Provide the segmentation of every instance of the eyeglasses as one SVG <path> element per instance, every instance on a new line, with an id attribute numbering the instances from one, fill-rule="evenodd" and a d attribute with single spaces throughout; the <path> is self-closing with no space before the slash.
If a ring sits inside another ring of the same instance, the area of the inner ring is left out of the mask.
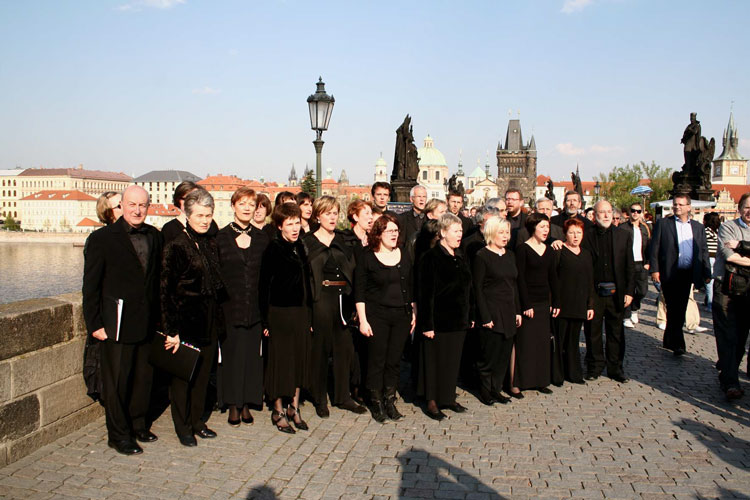
<path id="1" fill-rule="evenodd" d="M 116 209 L 120 209 L 121 211 L 122 207 L 121 203 L 116 206 L 112 208 L 114 209 L 112 210 Z"/>
<path id="2" fill-rule="evenodd" d="M 399 229 L 388 229 L 383 231 L 384 234 L 397 234 L 400 232 Z"/>
<path id="3" fill-rule="evenodd" d="M 630 209 L 631 213 L 640 213 L 638 214 L 642 213 L 642 210 L 638 209 Z"/>

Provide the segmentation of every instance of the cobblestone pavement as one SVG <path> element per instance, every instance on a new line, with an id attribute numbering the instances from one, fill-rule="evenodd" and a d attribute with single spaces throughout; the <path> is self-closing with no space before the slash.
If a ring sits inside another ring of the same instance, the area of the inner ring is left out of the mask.
<path id="1" fill-rule="evenodd" d="M 289 436 L 273 429 L 268 413 L 254 412 L 256 424 L 236 429 L 227 426 L 224 415 L 215 412 L 209 425 L 220 433 L 216 440 L 199 440 L 198 448 L 183 448 L 174 435 L 168 411 L 153 427 L 160 440 L 144 446 L 145 454 L 125 458 L 107 447 L 103 418 L 0 471 L 0 496 L 14 498 L 146 498 L 169 499 L 216 498 L 463 498 L 468 499 L 513 498 L 750 498 L 750 394 L 740 401 L 728 404 L 719 392 L 715 367 L 715 343 L 711 333 L 686 336 L 689 354 L 678 360 L 660 347 L 661 332 L 654 326 L 654 301 L 646 300 L 640 327 L 627 331 L 626 371 L 632 381 L 622 385 L 605 378 L 580 386 L 567 384 L 547 396 L 528 390 L 525 399 L 488 409 L 462 390 L 458 399 L 470 410 L 435 424 L 409 403 L 399 403 L 406 417 L 402 422 L 377 425 L 368 415 L 356 416 L 334 408 L 328 420 L 317 419 L 310 404 L 303 409 L 311 431 Z M 711 326 L 704 311 L 704 326 Z"/>

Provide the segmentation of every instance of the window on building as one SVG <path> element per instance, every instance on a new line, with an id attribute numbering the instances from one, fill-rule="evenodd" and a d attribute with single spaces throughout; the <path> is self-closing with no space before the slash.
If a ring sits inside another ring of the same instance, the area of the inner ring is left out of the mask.
<path id="1" fill-rule="evenodd" d="M 425 171 L 423 171 L 423 180 L 427 180 L 428 178 L 428 173 L 425 169 Z"/>
<path id="2" fill-rule="evenodd" d="M 438 181 L 440 180 L 440 173 L 441 172 L 437 171 L 435 173 L 435 180 Z"/>

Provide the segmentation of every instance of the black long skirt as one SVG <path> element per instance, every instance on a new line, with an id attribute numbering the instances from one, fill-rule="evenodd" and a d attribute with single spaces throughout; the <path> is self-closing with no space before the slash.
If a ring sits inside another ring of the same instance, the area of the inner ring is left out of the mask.
<path id="1" fill-rule="evenodd" d="M 309 379 L 311 343 L 310 318 L 310 310 L 306 307 L 277 307 L 271 306 L 269 310 L 269 335 L 266 371 L 265 376 L 265 390 L 270 402 L 280 398 L 292 398 L 297 388 L 307 387 Z"/>
<path id="2" fill-rule="evenodd" d="M 516 337 L 516 358 L 515 385 L 521 389 L 545 388 L 551 383 L 551 338 L 552 334 L 550 316 L 549 303 L 533 305 L 534 318 L 523 317 L 521 326 Z"/>
<path id="3" fill-rule="evenodd" d="M 455 332 L 435 332 L 435 336 L 431 339 L 424 337 L 420 340 L 421 352 L 420 380 L 418 392 L 428 401 L 434 400 L 439 407 L 455 403 L 456 389 L 461 360 L 462 351 L 466 335 L 466 330 Z"/>
<path id="4" fill-rule="evenodd" d="M 262 404 L 263 380 L 263 362 L 261 354 L 262 330 L 262 324 L 258 323 L 248 328 L 240 326 L 228 327 L 226 339 L 221 345 L 222 362 L 218 367 L 217 373 L 218 389 L 218 398 L 221 408 L 229 405 L 242 406 L 246 404 L 257 406 Z"/>

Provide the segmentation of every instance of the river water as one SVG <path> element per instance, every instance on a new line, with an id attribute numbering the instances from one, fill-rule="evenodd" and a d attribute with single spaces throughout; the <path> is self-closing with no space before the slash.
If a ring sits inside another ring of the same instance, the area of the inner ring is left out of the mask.
<path id="1" fill-rule="evenodd" d="M 7 303 L 25 299 L 47 297 L 81 290 L 83 269 L 83 247 L 74 247 L 72 243 L 4 243 L 0 244 L 0 303 Z"/>

